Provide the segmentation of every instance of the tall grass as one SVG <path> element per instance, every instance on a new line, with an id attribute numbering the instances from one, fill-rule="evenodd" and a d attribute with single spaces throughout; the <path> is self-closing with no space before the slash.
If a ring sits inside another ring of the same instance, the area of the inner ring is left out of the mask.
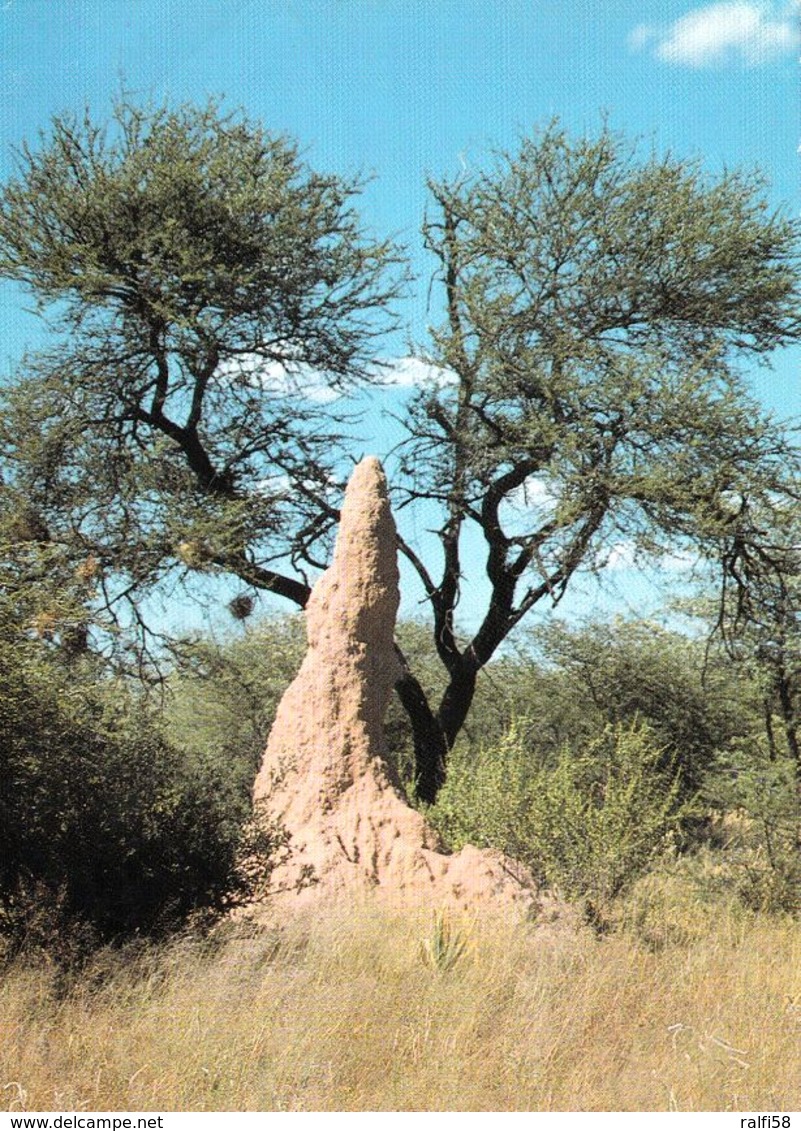
<path id="1" fill-rule="evenodd" d="M 128 957 L 105 955 L 66 992 L 47 969 L 16 965 L 0 987 L 0 1086 L 5 1108 L 34 1110 L 768 1110 L 801 1108 L 801 930 L 796 923 L 732 912 L 722 913 L 712 932 L 653 948 L 628 929 L 600 938 L 583 931 L 454 923 L 470 942 L 448 970 L 434 969 L 421 958 L 421 944 L 432 929 L 430 919 L 409 920 L 366 908 L 361 914 L 328 918 L 229 942 L 216 950 L 189 941 Z"/>

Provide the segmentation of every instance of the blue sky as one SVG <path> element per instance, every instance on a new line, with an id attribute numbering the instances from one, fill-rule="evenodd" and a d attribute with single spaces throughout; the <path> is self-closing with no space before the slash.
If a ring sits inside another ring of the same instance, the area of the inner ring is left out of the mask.
<path id="1" fill-rule="evenodd" d="M 571 131 L 596 130 L 605 113 L 612 127 L 677 155 L 699 156 L 712 172 L 736 165 L 758 166 L 770 177 L 772 203 L 797 217 L 801 203 L 799 187 L 801 8 L 797 0 L 752 0 L 703 4 L 676 0 L 268 0 L 0 0 L 0 64 L 4 96 L 0 102 L 0 179 L 10 174 L 10 146 L 35 137 L 56 111 L 90 109 L 101 119 L 122 84 L 139 98 L 203 101 L 211 93 L 301 142 L 310 163 L 325 171 L 372 174 L 361 208 L 366 224 L 380 234 L 393 233 L 409 247 L 411 262 L 420 277 L 402 311 L 407 330 L 384 346 L 389 357 L 408 353 L 406 338 L 423 339 L 427 318 L 427 264 L 419 240 L 427 176 L 449 176 L 484 163 L 493 148 L 513 148 L 521 135 L 557 114 Z M 760 398 L 784 417 L 801 413 L 800 350 L 776 356 L 773 370 L 754 371 L 753 386 Z M 39 333 L 14 287 L 0 287 L 0 366 L 7 372 Z"/>

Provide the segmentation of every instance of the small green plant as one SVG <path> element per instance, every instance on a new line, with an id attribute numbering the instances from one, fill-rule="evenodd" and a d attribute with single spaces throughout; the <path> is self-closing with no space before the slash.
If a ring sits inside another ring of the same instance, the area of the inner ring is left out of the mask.
<path id="1" fill-rule="evenodd" d="M 421 956 L 426 965 L 437 972 L 444 973 L 452 969 L 465 953 L 468 945 L 468 939 L 465 931 L 454 926 L 447 912 L 440 910 L 434 914 L 433 925 L 430 935 L 421 941 Z"/>

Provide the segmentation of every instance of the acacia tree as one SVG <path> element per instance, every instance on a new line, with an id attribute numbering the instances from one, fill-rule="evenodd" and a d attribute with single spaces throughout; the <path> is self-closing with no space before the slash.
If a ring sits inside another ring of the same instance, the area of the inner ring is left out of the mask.
<path id="1" fill-rule="evenodd" d="M 418 711 L 418 791 L 432 801 L 444 779 L 447 755 L 469 712 L 479 672 L 516 625 L 540 602 L 558 602 L 576 571 L 602 559 L 603 549 L 621 538 L 645 552 L 688 539 L 711 554 L 719 553 L 737 515 L 733 499 L 763 497 L 792 474 L 793 449 L 779 428 L 747 395 L 738 367 L 800 337 L 798 226 L 768 212 L 760 178 L 733 171 L 711 180 L 696 163 L 652 156 L 645 161 L 606 128 L 597 138 L 570 139 L 555 122 L 514 154 L 501 154 L 493 170 L 430 186 L 434 204 L 425 229 L 426 244 L 438 259 L 445 314 L 427 357 L 439 375 L 411 403 L 404 466 L 407 504 L 424 500 L 439 507 L 440 562 L 435 567 L 409 544 L 402 548 L 421 579 L 433 612 L 435 643 L 449 680 L 439 705 Z M 466 641 L 458 635 L 457 608 L 465 593 L 463 547 L 471 529 L 482 538 L 489 597 L 476 631 Z"/>
<path id="2" fill-rule="evenodd" d="M 337 516 L 331 487 L 342 442 L 343 412 L 334 398 L 357 381 L 372 380 L 374 340 L 392 324 L 391 305 L 401 283 L 395 248 L 364 233 L 352 206 L 362 182 L 318 174 L 304 164 L 294 144 L 237 115 L 225 116 L 219 106 L 141 109 L 122 99 L 107 130 L 86 118 L 58 117 L 36 147 L 25 145 L 17 154 L 17 174 L 0 193 L 0 274 L 27 287 L 58 337 L 54 346 L 24 361 L 21 373 L 3 391 L 2 453 L 4 509 L 16 513 L 12 546 L 33 542 L 61 546 L 93 573 L 97 601 L 117 623 L 132 618 L 145 631 L 140 599 L 172 573 L 199 570 L 227 573 L 302 606 L 309 594 L 305 568 L 325 560 L 325 536 Z"/>

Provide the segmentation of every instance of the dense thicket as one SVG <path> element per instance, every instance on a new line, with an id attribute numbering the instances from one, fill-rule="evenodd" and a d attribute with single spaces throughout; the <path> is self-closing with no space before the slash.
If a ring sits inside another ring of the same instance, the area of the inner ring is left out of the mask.
<path id="1" fill-rule="evenodd" d="M 133 935 L 153 935 L 176 929 L 195 912 L 213 917 L 249 893 L 255 874 L 243 867 L 245 852 L 258 861 L 265 881 L 275 855 L 284 849 L 280 829 L 251 818 L 250 777 L 192 743 L 191 727 L 182 746 L 167 736 L 163 718 L 137 689 L 99 669 L 90 659 L 79 660 L 37 639 L 9 639 L 7 632 L 0 643 L 0 929 L 13 948 L 42 945 L 70 960 L 81 955 L 86 945 Z"/>

